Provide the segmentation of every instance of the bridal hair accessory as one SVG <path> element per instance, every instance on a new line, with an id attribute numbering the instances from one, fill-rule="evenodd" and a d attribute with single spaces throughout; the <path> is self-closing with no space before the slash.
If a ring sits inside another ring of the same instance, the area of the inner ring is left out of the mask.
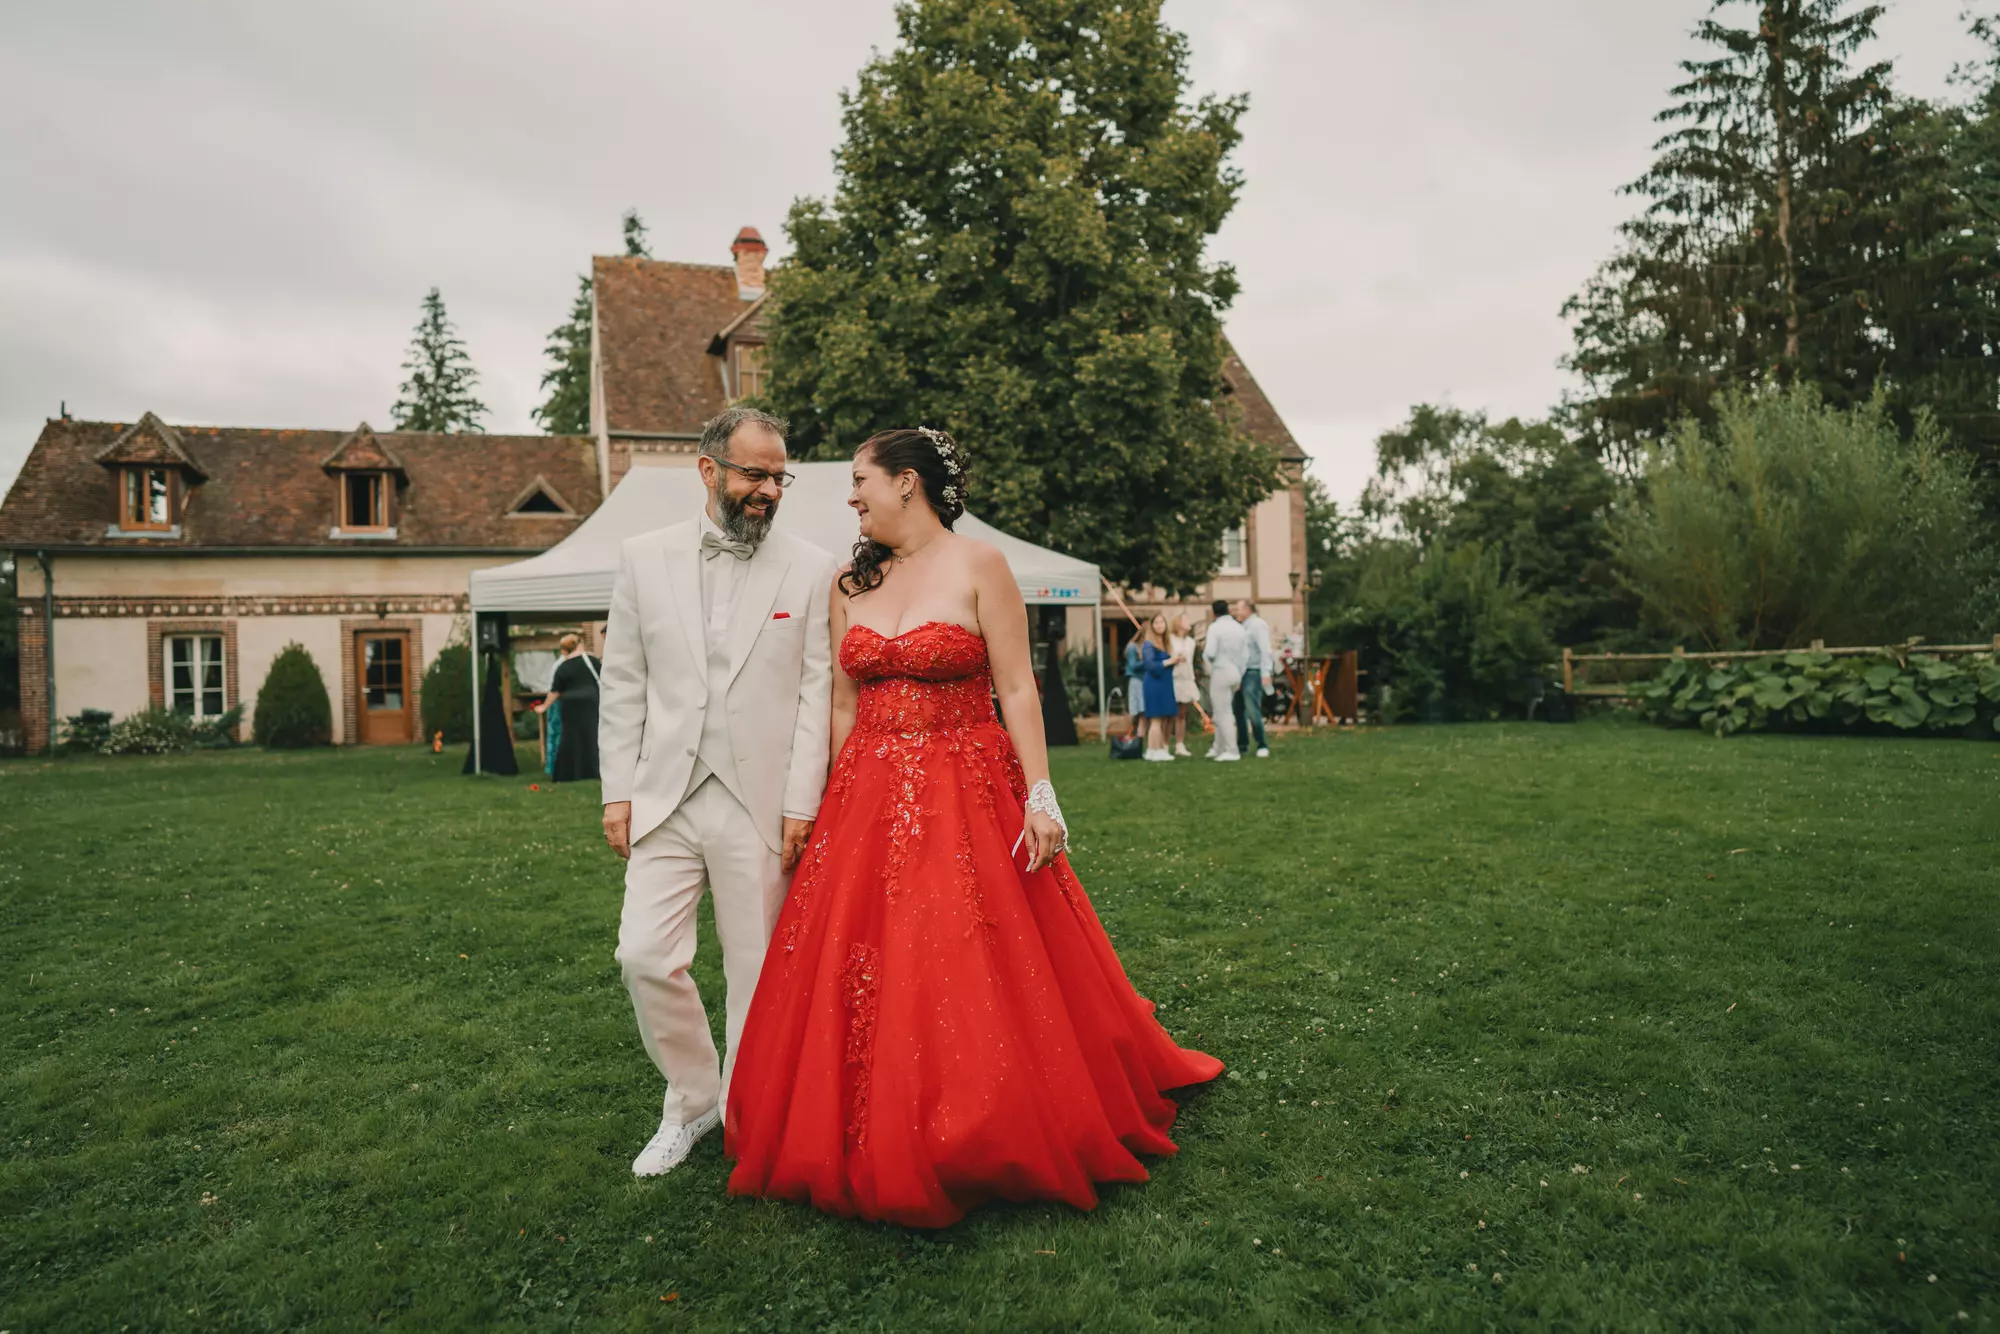
<path id="1" fill-rule="evenodd" d="M 921 425 L 916 430 L 933 444 L 952 479 L 943 489 L 942 498 L 949 504 L 957 505 L 962 503 L 962 495 L 959 483 L 963 475 L 963 468 L 956 443 L 948 433 Z"/>
<path id="2" fill-rule="evenodd" d="M 1067 826 L 1061 811 L 1051 782 L 1041 779 L 1031 787 L 1025 803 L 1025 810 L 1042 814 L 1053 820 L 1059 828 L 1061 836 L 1057 851 L 1066 850 L 1068 835 Z M 1017 839 L 1010 856 L 1019 851 L 1025 838 L 1026 831 L 1025 826 Z"/>

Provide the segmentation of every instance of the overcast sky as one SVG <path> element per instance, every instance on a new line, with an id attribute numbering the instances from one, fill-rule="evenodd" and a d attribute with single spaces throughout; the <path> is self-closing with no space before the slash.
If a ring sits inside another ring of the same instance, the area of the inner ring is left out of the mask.
<path id="1" fill-rule="evenodd" d="M 387 426 L 420 296 L 437 284 L 482 376 L 490 430 L 531 430 L 547 332 L 563 318 L 590 253 L 616 253 L 622 209 L 642 211 L 658 258 L 723 263 L 737 227 L 755 224 L 779 252 L 788 203 L 830 190 L 840 91 L 894 34 L 891 0 L 565 0 L 348 0 L 325 5 L 67 0 L 0 6 L 0 480 L 9 483 L 44 421 L 64 400 L 79 418 L 130 420 L 148 408 L 177 423 L 306 427 Z M 1641 171 L 1700 0 L 1167 0 L 1167 19 L 1190 35 L 1197 91 L 1248 92 L 1241 203 L 1213 245 L 1244 280 L 1227 327 L 1238 347 L 1337 496 L 1356 494 L 1372 463 L 1372 438 L 1415 402 L 1442 399 L 1503 414 L 1543 412 L 1564 390 L 1562 301 L 1594 270 L 1633 204 L 1615 191 Z M 1975 54 L 1953 0 L 1892 0 L 1881 43 L 1906 91 L 1942 96 L 1952 64 Z"/>

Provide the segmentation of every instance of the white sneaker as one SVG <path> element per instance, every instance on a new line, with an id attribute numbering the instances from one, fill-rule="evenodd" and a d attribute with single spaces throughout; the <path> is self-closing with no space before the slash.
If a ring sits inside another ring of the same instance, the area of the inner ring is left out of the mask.
<path id="1" fill-rule="evenodd" d="M 720 1122 L 720 1108 L 715 1108 L 685 1124 L 671 1126 L 663 1124 L 632 1163 L 633 1175 L 643 1178 L 663 1175 L 679 1165 L 688 1157 L 695 1144 Z"/>
<path id="2" fill-rule="evenodd" d="M 1184 743 L 1177 743 L 1174 749 L 1174 753 L 1176 757 L 1187 758 L 1191 758 L 1192 754 Z"/>
<path id="3" fill-rule="evenodd" d="M 1147 750 L 1142 757 L 1144 760 L 1156 762 L 1171 762 L 1174 757 L 1168 750 L 1163 748 L 1155 750 Z"/>
<path id="4" fill-rule="evenodd" d="M 1257 757 L 1262 758 L 1269 757 L 1271 751 L 1266 747 L 1259 747 L 1255 753 Z"/>
<path id="5" fill-rule="evenodd" d="M 1240 760 L 1240 754 L 1229 753 L 1227 754 L 1220 754 L 1210 753 L 1209 759 L 1219 762 L 1234 762 Z"/>

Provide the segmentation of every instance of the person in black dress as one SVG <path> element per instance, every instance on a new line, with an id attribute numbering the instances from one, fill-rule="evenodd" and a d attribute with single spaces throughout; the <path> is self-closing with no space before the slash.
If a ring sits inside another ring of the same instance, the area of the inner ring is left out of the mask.
<path id="1" fill-rule="evenodd" d="M 583 651 L 579 636 L 565 634 L 560 643 L 565 656 L 556 668 L 549 692 L 536 709 L 542 711 L 559 702 L 561 725 L 552 778 L 554 782 L 599 780 L 598 719 L 601 662 Z"/>

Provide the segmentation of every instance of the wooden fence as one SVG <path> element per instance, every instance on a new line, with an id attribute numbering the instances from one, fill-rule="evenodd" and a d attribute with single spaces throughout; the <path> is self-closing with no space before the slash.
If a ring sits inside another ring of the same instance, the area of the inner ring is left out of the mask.
<path id="1" fill-rule="evenodd" d="M 1774 657 L 1790 651 L 1811 651 L 1837 657 L 1884 656 L 1904 658 L 1914 653 L 1941 657 L 2000 652 L 2000 633 L 1987 643 L 1967 645 L 1930 645 L 1917 636 L 1898 645 L 1826 648 L 1823 641 L 1814 640 L 1807 650 L 1781 649 L 1686 652 L 1682 647 L 1666 653 L 1615 653 L 1579 654 L 1566 647 L 1562 655 L 1562 682 L 1566 693 L 1603 698 L 1637 698 L 1632 675 L 1622 675 L 1616 680 L 1593 683 L 1588 679 L 1593 665 L 1662 663 L 1677 660 L 1725 662 Z"/>

